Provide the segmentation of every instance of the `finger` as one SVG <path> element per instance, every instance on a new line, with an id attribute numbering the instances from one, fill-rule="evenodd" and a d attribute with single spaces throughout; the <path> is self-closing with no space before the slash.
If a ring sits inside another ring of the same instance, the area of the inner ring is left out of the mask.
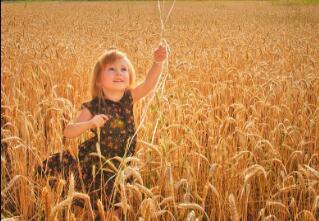
<path id="1" fill-rule="evenodd" d="M 109 120 L 110 119 L 107 115 L 103 115 L 101 116 L 102 118 L 105 122 Z"/>
<path id="2" fill-rule="evenodd" d="M 104 124 L 104 120 L 102 119 L 100 119 L 98 123 L 100 127 L 101 126 Z"/>
<path id="3" fill-rule="evenodd" d="M 108 118 L 105 118 L 103 115 L 103 120 L 105 124 L 108 120 Z"/>
<path id="4" fill-rule="evenodd" d="M 105 117 L 101 115 L 100 114 L 99 121 L 100 122 L 104 122 L 105 121 Z"/>
<path id="5" fill-rule="evenodd" d="M 109 116 L 104 114 L 101 115 L 101 116 L 104 120 L 108 120 L 109 118 Z"/>

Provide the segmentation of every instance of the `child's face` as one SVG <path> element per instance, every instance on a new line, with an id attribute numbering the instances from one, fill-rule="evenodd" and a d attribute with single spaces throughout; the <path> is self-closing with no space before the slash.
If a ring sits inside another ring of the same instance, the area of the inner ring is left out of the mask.
<path id="1" fill-rule="evenodd" d="M 103 88 L 105 89 L 114 91 L 115 90 L 125 90 L 129 85 L 129 72 L 127 62 L 123 59 L 118 59 L 113 63 L 109 64 L 105 66 L 101 73 L 100 83 Z"/>

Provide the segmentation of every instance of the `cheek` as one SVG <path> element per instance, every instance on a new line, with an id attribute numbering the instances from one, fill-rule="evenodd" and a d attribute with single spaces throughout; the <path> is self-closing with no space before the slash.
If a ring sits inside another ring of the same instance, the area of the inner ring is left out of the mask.
<path id="1" fill-rule="evenodd" d="M 126 72 L 125 77 L 128 78 L 129 78 L 129 74 L 130 73 Z"/>
<path id="2" fill-rule="evenodd" d="M 101 80 L 103 81 L 107 81 L 111 80 L 112 77 L 111 74 L 105 73 L 104 72 L 101 76 Z"/>
<path id="3" fill-rule="evenodd" d="M 125 76 L 126 79 L 129 83 L 130 77 L 128 73 L 127 73 Z"/>

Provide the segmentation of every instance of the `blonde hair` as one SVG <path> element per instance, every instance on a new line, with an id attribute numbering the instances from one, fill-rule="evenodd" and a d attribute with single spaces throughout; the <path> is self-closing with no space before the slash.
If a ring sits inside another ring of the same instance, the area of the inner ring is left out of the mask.
<path id="1" fill-rule="evenodd" d="M 134 68 L 131 62 L 125 53 L 115 48 L 113 48 L 104 52 L 98 59 L 98 60 L 94 66 L 91 82 L 91 93 L 92 99 L 103 96 L 103 91 L 98 87 L 96 83 L 100 79 L 101 73 L 105 66 L 114 62 L 119 59 L 123 59 L 127 62 L 129 75 L 129 84 L 128 89 L 130 89 L 134 88 L 136 82 L 135 81 L 136 77 Z"/>

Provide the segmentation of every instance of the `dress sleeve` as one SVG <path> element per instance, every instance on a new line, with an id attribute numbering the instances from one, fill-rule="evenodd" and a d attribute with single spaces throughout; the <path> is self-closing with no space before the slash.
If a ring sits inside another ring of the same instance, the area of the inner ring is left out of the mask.
<path id="1" fill-rule="evenodd" d="M 91 113 L 92 115 L 96 115 L 96 110 L 93 100 L 85 102 L 80 105 L 80 110 L 84 109 L 82 108 L 87 108 Z"/>
<path id="2" fill-rule="evenodd" d="M 131 92 L 131 89 L 127 89 L 125 93 L 125 101 L 127 105 L 131 107 L 133 104 L 133 100 Z"/>

